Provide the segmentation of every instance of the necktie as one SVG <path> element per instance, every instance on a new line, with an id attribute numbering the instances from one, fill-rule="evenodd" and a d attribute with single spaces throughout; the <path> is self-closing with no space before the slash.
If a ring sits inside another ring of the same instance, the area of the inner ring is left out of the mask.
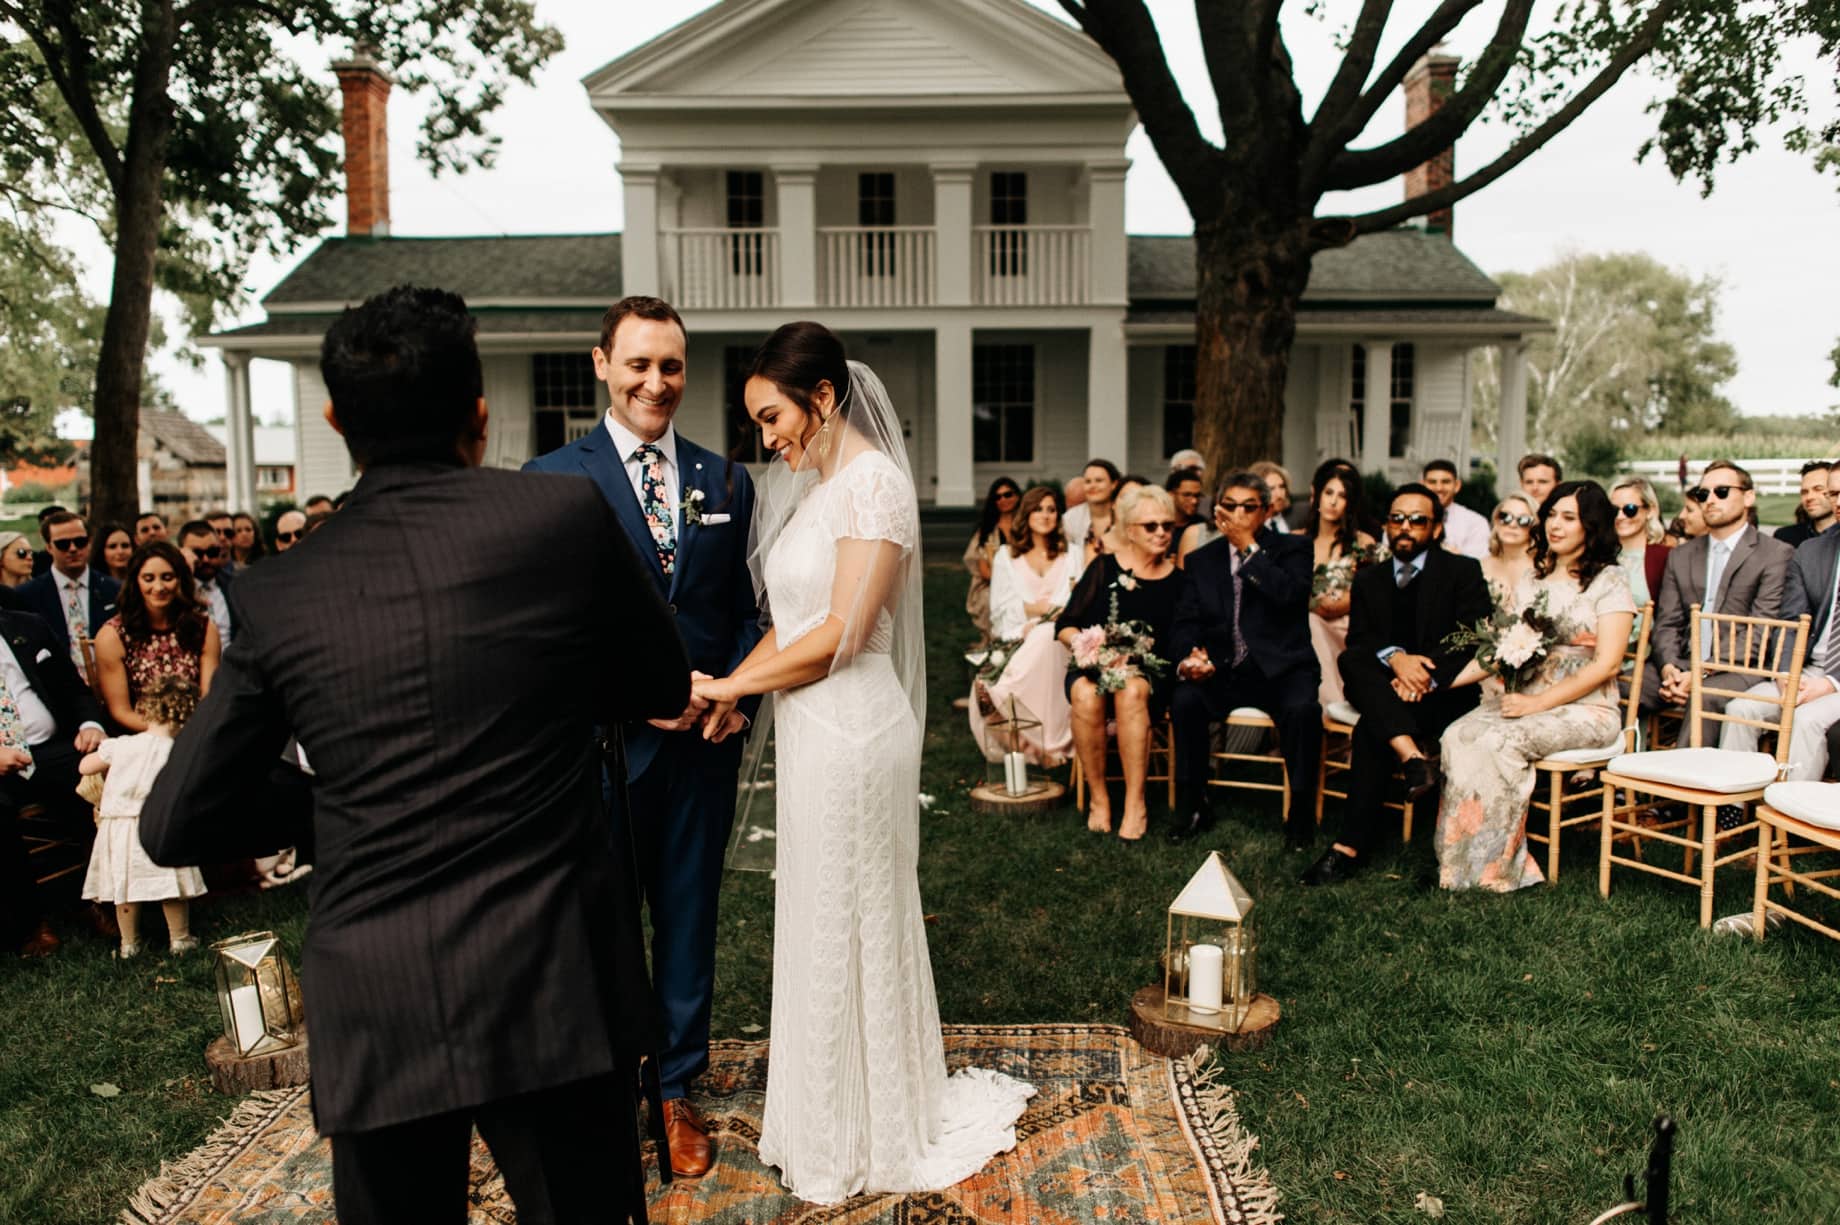
<path id="1" fill-rule="evenodd" d="M 1401 566 L 1396 569 L 1396 584 L 1402 590 L 1406 588 L 1414 581 L 1418 574 L 1417 568 L 1409 564 Z"/>
<path id="2" fill-rule="evenodd" d="M 1249 653 L 1249 649 L 1242 632 L 1241 618 L 1243 586 L 1242 572 L 1246 559 L 1246 553 L 1242 551 L 1235 554 L 1235 563 L 1232 570 L 1234 601 L 1233 632 L 1233 657 L 1232 664 L 1236 668 L 1244 661 Z"/>
<path id="3" fill-rule="evenodd" d="M 66 579 L 65 584 L 67 594 L 65 609 L 71 658 L 79 673 L 87 681 L 87 671 L 79 639 L 87 633 L 79 584 L 75 581 Z"/>
<path id="4" fill-rule="evenodd" d="M 1723 541 L 1710 542 L 1706 586 L 1701 606 L 1703 613 L 1709 614 L 1718 612 L 1721 579 L 1729 556 L 1729 542 Z M 1700 657 L 1703 661 L 1711 658 L 1714 644 L 1714 628 L 1710 623 L 1702 626 Z"/>
<path id="5" fill-rule="evenodd" d="M 668 501 L 663 452 L 653 444 L 645 443 L 636 448 L 632 456 L 641 463 L 641 509 L 655 544 L 662 571 L 668 578 L 673 573 L 676 544 L 675 514 Z"/>
<path id="6" fill-rule="evenodd" d="M 31 755 L 20 710 L 10 689 L 5 682 L 4 677 L 0 677 L 0 746 L 18 749 L 25 752 L 30 760 Z"/>

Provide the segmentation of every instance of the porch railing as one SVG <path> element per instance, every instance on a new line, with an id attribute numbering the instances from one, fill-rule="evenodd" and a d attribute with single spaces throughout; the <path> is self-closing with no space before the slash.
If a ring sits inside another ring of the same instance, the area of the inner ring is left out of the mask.
<path id="1" fill-rule="evenodd" d="M 1068 225 L 1038 225 L 1030 226 L 974 226 L 973 301 L 978 305 L 1078 305 L 1090 302 L 1091 227 Z"/>
<path id="2" fill-rule="evenodd" d="M 935 231 L 931 226 L 891 226 L 887 227 L 824 227 L 819 230 L 818 292 L 821 304 L 834 307 L 907 307 L 932 305 L 936 300 Z"/>
<path id="3" fill-rule="evenodd" d="M 661 231 L 662 274 L 666 296 L 680 307 L 694 309 L 747 309 L 777 306 L 781 301 L 780 236 L 777 229 L 688 228 Z"/>

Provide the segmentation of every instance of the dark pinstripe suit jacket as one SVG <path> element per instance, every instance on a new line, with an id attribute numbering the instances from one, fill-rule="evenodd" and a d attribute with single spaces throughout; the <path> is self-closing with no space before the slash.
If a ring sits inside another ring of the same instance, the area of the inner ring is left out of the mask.
<path id="1" fill-rule="evenodd" d="M 295 835 L 263 825 L 262 783 L 292 730 L 314 768 L 316 861 L 303 968 L 317 1123 L 326 1134 L 366 1131 L 609 1072 L 655 1042 L 658 1020 L 644 965 L 630 855 L 608 848 L 593 725 L 680 712 L 688 701 L 688 662 L 664 604 L 594 485 L 584 478 L 406 464 L 368 471 L 338 514 L 298 547 L 241 576 L 232 590 L 242 628 L 145 804 L 139 829 L 148 852 L 162 864 L 213 862 L 287 844 Z"/>

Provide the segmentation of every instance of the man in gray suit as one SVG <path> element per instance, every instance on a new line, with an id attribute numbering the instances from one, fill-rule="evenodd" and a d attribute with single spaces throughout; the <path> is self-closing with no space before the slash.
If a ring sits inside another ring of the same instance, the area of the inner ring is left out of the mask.
<path id="1" fill-rule="evenodd" d="M 311 763 L 317 857 L 302 962 L 317 1128 L 330 1137 L 338 1218 L 345 1225 L 462 1222 L 467 1218 L 468 1154 L 475 1126 L 495 1157 L 521 1222 L 645 1221 L 633 1094 L 640 1054 L 656 1050 L 663 1030 L 646 972 L 631 851 L 608 838 L 594 727 L 679 713 L 689 701 L 689 662 L 664 602 L 591 481 L 578 476 L 527 475 L 480 468 L 487 416 L 473 322 L 457 295 L 403 286 L 345 312 L 326 333 L 320 364 L 331 399 L 325 412 L 364 474 L 341 512 L 281 560 L 250 569 L 231 589 L 240 631 L 142 807 L 140 840 L 157 863 L 221 862 L 297 843 L 266 802 L 269 773 L 292 732 Z M 571 541 L 567 565 L 556 564 L 556 541 Z"/>
<path id="2" fill-rule="evenodd" d="M 1791 741 L 1788 778 L 1796 780 L 1820 780 L 1829 759 L 1828 732 L 1840 722 L 1840 617 L 1835 616 L 1836 585 L 1840 580 L 1840 527 L 1831 527 L 1796 548 L 1783 595 L 1781 617 L 1792 620 L 1807 612 L 1811 617 L 1809 644 L 1800 683 Z M 1753 751 L 1758 748 L 1759 728 L 1726 722 L 1721 729 L 1720 748 Z M 1777 718 L 1779 706 L 1746 698 L 1731 702 L 1728 714 L 1762 720 Z M 1826 486 L 1828 494 L 1840 494 L 1840 466 L 1827 471 Z M 1775 696 L 1778 688 L 1767 680 L 1749 689 L 1752 694 Z"/>
<path id="3" fill-rule="evenodd" d="M 1702 505 L 1708 533 L 1674 549 L 1667 560 L 1657 605 L 1651 652 L 1640 705 L 1644 715 L 1688 702 L 1692 660 L 1709 656 L 1710 631 L 1697 643 L 1689 641 L 1690 608 L 1698 603 L 1704 612 L 1773 618 L 1783 615 L 1783 592 L 1793 549 L 1759 531 L 1749 520 L 1756 498 L 1750 475 L 1731 461 L 1718 460 L 1708 465 L 1696 486 L 1686 494 Z M 1705 686 L 1736 690 L 1745 682 L 1737 673 L 1711 673 L 1705 677 Z M 1721 712 L 1726 699 L 1705 695 L 1704 708 Z"/>

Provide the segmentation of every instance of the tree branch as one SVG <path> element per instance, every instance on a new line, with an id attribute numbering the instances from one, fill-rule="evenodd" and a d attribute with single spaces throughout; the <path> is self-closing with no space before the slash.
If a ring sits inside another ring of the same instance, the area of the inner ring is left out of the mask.
<path id="1" fill-rule="evenodd" d="M 1530 20 L 1535 0 L 1507 0 L 1494 36 L 1481 54 L 1468 81 L 1429 117 L 1394 140 L 1367 150 L 1347 150 L 1333 157 L 1323 177 L 1324 190 L 1345 190 L 1379 183 L 1399 176 L 1433 158 L 1453 144 L 1484 111 L 1515 64 L 1523 36 Z"/>
<path id="2" fill-rule="evenodd" d="M 1392 6 L 1391 0 L 1365 0 L 1356 22 L 1350 44 L 1318 108 L 1312 124 L 1311 140 L 1305 163 L 1306 176 L 1312 178 L 1311 163 L 1326 164 L 1330 156 L 1339 151 L 1352 136 L 1335 142 L 1334 147 L 1319 154 L 1317 146 L 1325 139 L 1324 129 L 1334 129 L 1339 119 L 1360 100 L 1362 88 L 1371 72 L 1380 39 Z"/>
<path id="3" fill-rule="evenodd" d="M 1627 70 L 1652 50 L 1677 6 L 1677 0 L 1662 0 L 1631 39 L 1592 80 L 1563 107 L 1527 135 L 1515 142 L 1495 161 L 1469 177 L 1387 208 L 1348 218 L 1355 233 L 1369 233 L 1391 228 L 1413 218 L 1451 206 L 1507 174 L 1557 135 L 1618 82 Z"/>
<path id="4" fill-rule="evenodd" d="M 1194 217 L 1210 216 L 1221 189 L 1216 171 L 1221 152 L 1203 137 L 1170 71 L 1153 21 L 1142 0 L 1060 0 L 1061 5 L 1117 64 L 1144 128 Z"/>
<path id="5" fill-rule="evenodd" d="M 1329 109 L 1327 96 L 1318 108 L 1311 125 L 1311 141 L 1304 168 L 1305 184 L 1313 188 L 1324 166 L 1363 132 L 1379 109 L 1401 85 L 1413 66 L 1462 22 L 1467 15 L 1482 4 L 1484 0 L 1444 0 L 1360 96 L 1342 108 L 1341 114 Z"/>
<path id="6" fill-rule="evenodd" d="M 297 14 L 277 4 L 266 3 L 262 0 L 194 0 L 175 12 L 175 21 L 178 28 L 195 27 L 219 12 L 236 9 L 246 9 L 267 15 L 285 30 L 293 31 Z"/>
<path id="7" fill-rule="evenodd" d="M 89 70 L 93 62 L 89 44 L 67 6 L 60 4 L 48 6 L 47 12 L 62 38 L 61 42 L 53 41 L 43 27 L 34 21 L 12 0 L 0 0 L 0 15 L 10 20 L 26 33 L 37 48 L 55 85 L 96 155 L 112 188 L 119 194 L 122 186 L 122 158 L 100 115 L 90 88 Z"/>

